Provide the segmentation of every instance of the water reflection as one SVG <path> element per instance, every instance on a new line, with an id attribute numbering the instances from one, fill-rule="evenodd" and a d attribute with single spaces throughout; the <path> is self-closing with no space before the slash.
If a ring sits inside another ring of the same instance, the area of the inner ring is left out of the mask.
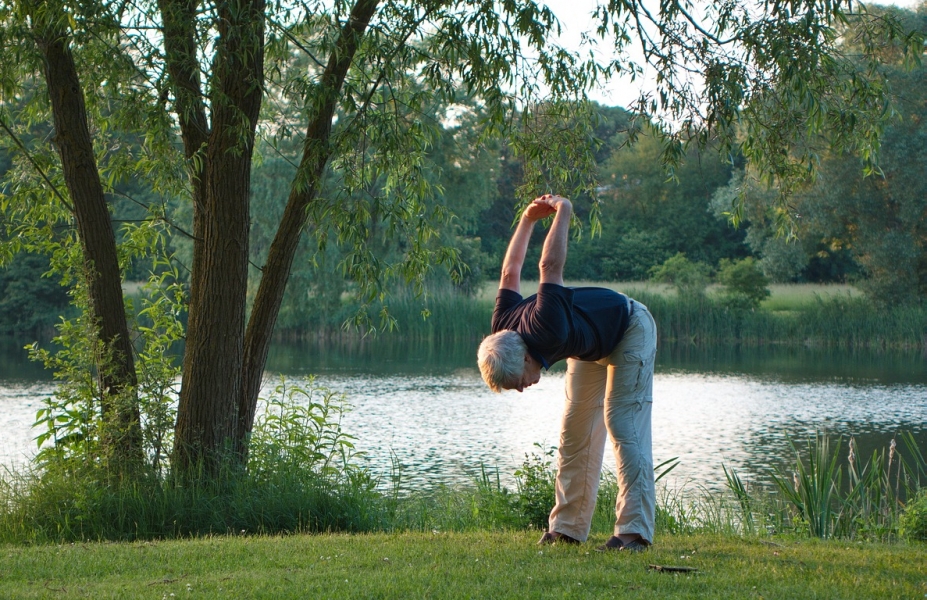
<path id="1" fill-rule="evenodd" d="M 804 453 L 805 443 L 818 432 L 855 437 L 862 457 L 868 457 L 875 448 L 885 449 L 894 435 L 903 430 L 913 431 L 922 444 L 927 443 L 927 388 L 921 385 L 856 385 L 823 381 L 799 383 L 752 379 L 742 376 L 669 373 L 661 376 L 655 383 L 654 421 L 655 425 L 655 444 L 676 448 L 695 479 L 714 487 L 722 482 L 721 463 L 738 468 L 747 480 L 769 482 L 768 469 L 794 464 L 794 455 L 789 446 L 790 437 Z"/>
<path id="2" fill-rule="evenodd" d="M 440 375 L 448 374 L 458 369 L 475 366 L 477 341 L 409 341 L 393 336 L 383 336 L 376 338 L 333 340 L 319 340 L 303 342 L 277 343 L 269 351 L 267 370 L 290 375 L 333 373 L 355 373 L 359 372 L 375 375 L 417 374 Z"/>
<path id="3" fill-rule="evenodd" d="M 812 381 L 841 381 L 850 383 L 905 384 L 927 384 L 927 351 L 868 350 L 775 345 L 756 347 L 734 345 L 703 347 L 687 344 L 661 346 L 658 356 L 657 368 L 666 371 L 737 374 L 760 378 L 768 378 L 783 382 Z"/>
<path id="4" fill-rule="evenodd" d="M 24 382 L 47 381 L 52 380 L 52 374 L 39 363 L 29 360 L 25 346 L 32 343 L 33 340 L 17 339 L 0 335 L 0 386 L 10 382 Z"/>

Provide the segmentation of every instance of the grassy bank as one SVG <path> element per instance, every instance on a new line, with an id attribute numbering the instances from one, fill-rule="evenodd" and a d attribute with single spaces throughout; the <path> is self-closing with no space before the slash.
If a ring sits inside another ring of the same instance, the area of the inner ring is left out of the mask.
<path id="1" fill-rule="evenodd" d="M 664 536 L 650 552 L 632 555 L 594 552 L 594 546 L 605 538 L 577 546 L 536 547 L 536 534 L 525 532 L 428 533 L 397 534 L 260 536 L 220 537 L 183 541 L 0 548 L 5 566 L 0 579 L 0 597 L 12 599 L 43 598 L 274 598 L 595 598 L 618 597 L 704 598 L 923 598 L 927 593 L 927 545 L 888 545 L 809 540 L 777 542 L 712 535 Z M 651 565 L 698 569 L 689 573 L 657 571 Z"/>

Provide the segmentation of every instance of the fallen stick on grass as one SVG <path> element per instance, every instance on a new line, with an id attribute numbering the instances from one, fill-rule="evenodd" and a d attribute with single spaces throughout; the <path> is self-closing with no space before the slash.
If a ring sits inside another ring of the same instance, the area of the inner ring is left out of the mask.
<path id="1" fill-rule="evenodd" d="M 650 569 L 661 572 L 681 572 L 685 573 L 698 572 L 698 569 L 693 567 L 675 566 L 668 566 L 651 564 L 647 566 Z"/>

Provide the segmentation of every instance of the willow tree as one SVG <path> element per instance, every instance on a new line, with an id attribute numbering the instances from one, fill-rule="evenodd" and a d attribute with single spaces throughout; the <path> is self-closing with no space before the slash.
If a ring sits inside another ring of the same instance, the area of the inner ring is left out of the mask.
<path id="1" fill-rule="evenodd" d="M 875 67 L 879 55 L 853 64 L 840 60 L 837 43 L 846 15 L 859 7 L 855 2 L 801 0 L 760 4 L 739 0 L 707 4 L 696 13 L 690 3 L 670 0 L 656 7 L 634 0 L 604 2 L 590 15 L 595 26 L 588 39 L 597 42 L 607 58 L 587 47 L 574 52 L 554 44 L 559 22 L 545 5 L 528 0 L 403 2 L 388 0 L 305 2 L 164 0 L 129 3 L 16 0 L 0 9 L 3 38 L 3 117 L 9 140 L 24 157 L 15 173 L 55 191 L 63 206 L 75 205 L 79 180 L 89 177 L 109 182 L 110 164 L 165 185 L 180 164 L 187 176 L 183 190 L 193 214 L 187 333 L 173 455 L 173 467 L 182 471 L 202 462 L 211 473 L 223 455 L 245 458 L 269 344 L 300 236 L 309 233 L 349 248 L 343 265 L 365 300 L 377 299 L 397 277 L 420 290 L 424 275 L 437 264 L 460 269 L 454 249 L 431 244 L 436 219 L 448 218 L 428 201 L 437 192 L 424 175 L 429 145 L 441 124 L 422 117 L 433 104 L 451 105 L 463 95 L 482 104 L 484 136 L 505 135 L 523 160 L 525 176 L 520 202 L 549 189 L 594 199 L 594 136 L 585 94 L 595 85 L 619 77 L 637 78 L 651 68 L 657 79 L 632 108 L 649 123 L 662 123 L 663 159 L 671 168 L 691 144 L 716 144 L 722 152 L 743 152 L 761 174 L 785 189 L 812 171 L 822 144 L 835 144 L 874 160 L 888 100 Z M 249 181 L 256 136 L 272 139 L 298 138 L 297 171 L 265 263 L 252 274 L 261 279 L 250 312 L 246 309 L 249 233 Z M 97 163 L 78 172 L 68 168 L 57 102 L 73 113 L 87 112 Z M 38 25 L 37 14 L 51 15 L 51 43 L 73 57 L 76 78 L 65 84 L 48 65 L 41 35 L 22 36 Z M 375 221 L 402 241 L 404 256 L 387 264 L 364 243 Z M 64 211 L 74 222 L 89 265 L 103 266 L 88 250 L 98 245 L 117 255 L 112 238 L 81 226 L 78 211 Z M 106 142 L 123 123 L 142 129 L 141 158 L 118 161 L 127 149 Z M 58 158 L 52 161 L 41 136 L 17 134 L 17 123 L 35 127 L 47 113 Z M 862 48 L 896 26 L 889 19 L 873 18 L 856 31 Z M 88 286 L 92 307 L 114 292 L 119 274 L 100 270 L 109 287 Z M 23 199 L 49 198 L 24 185 L 17 186 L 5 205 L 26 214 Z M 326 176 L 338 177 L 340 192 L 321 194 Z M 131 388 L 133 375 L 129 369 L 111 371 Z M 16 114 L 25 90 L 37 98 Z M 114 118 L 113 105 L 133 107 Z M 126 338 L 121 330 L 104 342 Z M 111 315 L 99 315 L 100 331 Z"/>
<path id="2" fill-rule="evenodd" d="M 839 151 L 822 155 L 818 178 L 813 185 L 794 194 L 790 202 L 803 217 L 795 223 L 796 241 L 776 235 L 775 215 L 771 213 L 766 196 L 769 192 L 751 181 L 749 169 L 736 173 L 729 185 L 717 192 L 716 201 L 728 211 L 731 195 L 738 196 L 746 191 L 749 226 L 748 242 L 761 259 L 764 272 L 787 281 L 797 276 L 818 272 L 842 281 L 855 271 L 863 276 L 856 284 L 866 292 L 868 300 L 887 306 L 924 304 L 927 288 L 927 180 L 910 174 L 922 172 L 927 158 L 927 128 L 927 71 L 924 66 L 907 68 L 905 48 L 896 40 L 885 39 L 878 49 L 884 60 L 882 68 L 885 83 L 899 99 L 896 105 L 896 116 L 882 134 L 883 147 L 877 176 L 864 178 L 858 156 Z M 898 8 L 873 8 L 873 13 L 890 15 L 908 30 L 927 34 L 927 14 Z M 854 43 L 853 35 L 847 35 L 844 42 L 847 47 Z M 851 18 L 849 25 L 851 33 L 856 24 Z"/>

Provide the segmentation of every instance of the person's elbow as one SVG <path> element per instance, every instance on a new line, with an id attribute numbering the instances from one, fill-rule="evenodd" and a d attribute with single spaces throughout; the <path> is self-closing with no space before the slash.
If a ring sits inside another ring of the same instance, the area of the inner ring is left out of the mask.
<path id="1" fill-rule="evenodd" d="M 542 257 L 539 263 L 539 268 L 541 273 L 548 273 L 563 272 L 565 261 L 558 258 L 546 257 Z"/>
<path id="2" fill-rule="evenodd" d="M 521 269 L 520 267 L 516 269 L 503 269 L 500 278 L 500 288 L 510 289 L 520 293 L 520 285 Z"/>
<path id="3" fill-rule="evenodd" d="M 564 261 L 555 259 L 554 260 L 542 258 L 539 264 L 540 276 L 541 283 L 555 283 L 559 285 L 563 285 L 563 281 Z"/>
<path id="4" fill-rule="evenodd" d="M 504 266 L 501 272 L 501 280 L 519 280 L 521 276 L 522 265 L 508 265 Z"/>

